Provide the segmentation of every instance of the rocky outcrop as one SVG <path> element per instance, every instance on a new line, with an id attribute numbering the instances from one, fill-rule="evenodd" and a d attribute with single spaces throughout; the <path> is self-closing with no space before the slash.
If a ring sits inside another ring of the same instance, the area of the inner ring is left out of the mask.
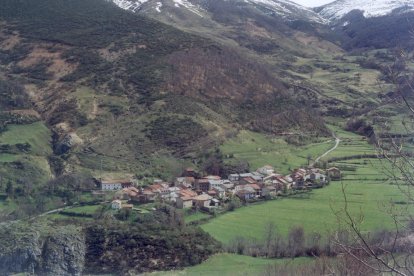
<path id="1" fill-rule="evenodd" d="M 44 244 L 42 252 L 42 263 L 40 271 L 42 274 L 47 275 L 63 276 L 68 275 L 80 275 L 83 270 L 85 250 L 85 245 L 84 236 L 75 230 L 72 235 L 67 233 L 67 226 L 65 233 L 57 232 L 47 238 Z"/>
<path id="2" fill-rule="evenodd" d="M 26 273 L 34 274 L 39 264 L 42 252 L 39 246 L 39 240 L 40 236 L 38 232 L 28 233 L 22 233 L 21 238 L 8 231 L 8 235 L 2 235 L 7 231 L 2 231 L 2 228 L 0 237 L 1 241 L 0 246 L 0 275 L 5 276 L 11 273 L 28 272 Z"/>
<path id="3" fill-rule="evenodd" d="M 56 276 L 74 276 L 81 275 L 84 267 L 85 247 L 85 240 L 83 232 L 78 228 L 74 226 L 58 227 L 38 223 L 34 224 L 18 223 L 14 223 L 5 226 L 0 229 L 0 275 L 4 276 L 16 273 L 24 273 L 47 276 L 51 275 Z"/>
<path id="4" fill-rule="evenodd" d="M 83 144 L 83 140 L 74 132 L 73 132 L 63 135 L 59 142 L 57 144 L 55 150 L 57 154 L 63 154 L 75 147 Z"/>

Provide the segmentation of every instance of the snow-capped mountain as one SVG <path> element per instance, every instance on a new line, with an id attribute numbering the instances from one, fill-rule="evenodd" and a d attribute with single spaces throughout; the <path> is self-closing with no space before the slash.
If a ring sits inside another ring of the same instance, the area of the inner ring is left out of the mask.
<path id="1" fill-rule="evenodd" d="M 161 12 L 166 1 L 167 0 L 112 0 L 115 4 L 121 8 L 126 10 L 130 10 L 134 12 L 137 12 L 144 7 L 148 7 L 154 11 Z M 186 0 L 168 0 L 169 4 L 171 4 L 177 8 L 184 8 L 202 17 L 202 9 L 194 5 L 190 2 Z"/>
<path id="2" fill-rule="evenodd" d="M 244 2 L 264 8 L 276 13 L 285 18 L 290 19 L 308 19 L 306 20 L 322 23 L 326 23 L 326 20 L 320 16 L 311 9 L 300 5 L 291 1 L 287 0 L 244 0 Z"/>
<path id="3" fill-rule="evenodd" d="M 270 14 L 278 15 L 288 20 L 306 19 L 313 22 L 324 23 L 327 21 L 311 9 L 287 0 L 232 0 L 235 4 L 235 6 L 249 4 L 253 7 L 259 8 Z M 146 11 L 150 10 L 154 11 L 161 12 L 168 7 L 172 7 L 185 9 L 202 17 L 204 16 L 207 11 L 215 2 L 220 0 L 207 0 L 199 1 L 201 0 L 112 0 L 115 4 L 124 9 L 136 12 L 145 9 Z M 227 0 L 221 0 L 222 1 L 229 1 Z"/>
<path id="4" fill-rule="evenodd" d="M 320 15 L 329 20 L 332 21 L 338 20 L 353 10 L 359 10 L 363 11 L 363 15 L 367 18 L 372 17 L 377 17 L 387 15 L 391 13 L 392 11 L 397 9 L 401 11 L 401 12 L 412 11 L 414 10 L 414 0 L 339 0 L 316 9 Z"/>

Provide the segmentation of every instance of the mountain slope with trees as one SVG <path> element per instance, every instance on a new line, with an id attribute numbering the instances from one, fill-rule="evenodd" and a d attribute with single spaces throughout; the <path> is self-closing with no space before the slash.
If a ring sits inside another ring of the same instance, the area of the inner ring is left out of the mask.
<path id="1" fill-rule="evenodd" d="M 20 162 L 27 163 L 26 172 L 31 165 L 41 171 L 47 171 L 39 182 L 45 182 L 45 178 L 71 173 L 122 175 L 139 172 L 146 176 L 170 176 L 177 173 L 183 164 L 203 163 L 203 155 L 243 128 L 268 133 L 292 129 L 307 129 L 315 135 L 329 135 L 329 132 L 315 110 L 296 100 L 283 80 L 273 73 L 269 67 L 239 50 L 196 35 L 181 31 L 154 20 L 122 10 L 110 2 L 98 0 L 77 1 L 20 1 L 2 0 L 0 58 L 2 72 L 0 76 L 7 98 L 1 98 L 3 132 L 7 133 L 17 123 L 22 129 L 34 122 L 39 122 L 39 128 L 50 132 L 48 148 L 38 154 L 22 152 L 11 156 L 12 162 L 2 162 L 0 167 L 16 166 L 12 175 L 19 175 Z M 23 182 L 7 174 L 2 182 L 12 181 L 16 189 Z M 16 122 L 12 114 L 18 114 L 22 117 Z M 191 143 L 187 140 L 181 137 L 192 137 Z M 6 147 L 14 146 L 8 142 L 4 141 Z M 286 123 L 285 117 L 293 118 Z"/>

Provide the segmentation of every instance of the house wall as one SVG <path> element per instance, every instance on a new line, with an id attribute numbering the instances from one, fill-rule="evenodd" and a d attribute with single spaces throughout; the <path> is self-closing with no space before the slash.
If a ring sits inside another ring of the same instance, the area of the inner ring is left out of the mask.
<path id="1" fill-rule="evenodd" d="M 181 209 L 185 209 L 190 208 L 194 205 L 193 204 L 192 200 L 185 200 L 185 201 L 182 199 L 181 198 L 177 198 L 176 202 L 177 208 Z"/>
<path id="2" fill-rule="evenodd" d="M 106 184 L 102 184 L 102 190 L 121 190 L 122 188 L 122 184 L 120 183 L 112 183 L 108 184 L 104 183 Z"/>

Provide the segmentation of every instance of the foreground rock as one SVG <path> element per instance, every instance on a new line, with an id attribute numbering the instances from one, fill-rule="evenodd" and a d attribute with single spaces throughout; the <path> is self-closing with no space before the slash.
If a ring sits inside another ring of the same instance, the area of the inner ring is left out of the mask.
<path id="1" fill-rule="evenodd" d="M 84 268 L 85 244 L 85 240 L 84 235 L 80 229 L 74 226 L 59 227 L 47 225 L 19 223 L 14 223 L 4 226 L 0 230 L 0 275 L 9 275 L 12 273 L 27 273 L 37 275 L 53 275 L 57 276 L 70 275 L 81 275 Z"/>

